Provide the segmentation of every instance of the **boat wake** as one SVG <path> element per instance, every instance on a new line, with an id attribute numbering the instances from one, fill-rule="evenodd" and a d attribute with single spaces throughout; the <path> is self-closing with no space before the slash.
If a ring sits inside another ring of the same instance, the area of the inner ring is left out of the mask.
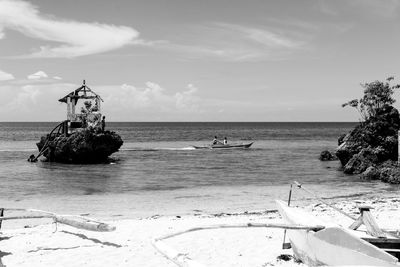
<path id="1" fill-rule="evenodd" d="M 130 148 L 120 149 L 120 151 L 181 151 L 194 150 L 196 149 L 192 146 L 188 146 L 190 147 L 174 148 L 155 148 Z"/>
<path id="2" fill-rule="evenodd" d="M 27 149 L 29 148 L 24 149 L 20 149 L 16 148 L 17 149 L 13 149 L 9 148 L 11 149 L 0 149 L 0 152 L 33 152 L 38 150 L 33 148 L 31 149 Z"/>

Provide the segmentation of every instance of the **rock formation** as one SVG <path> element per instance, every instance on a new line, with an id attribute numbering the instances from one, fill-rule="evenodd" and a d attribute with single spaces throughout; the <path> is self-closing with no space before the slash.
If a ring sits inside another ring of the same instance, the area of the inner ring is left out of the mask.
<path id="1" fill-rule="evenodd" d="M 327 150 L 323 150 L 325 151 L 322 151 L 319 157 L 320 160 L 323 161 L 333 161 L 338 159 L 335 154 L 334 154 Z"/>
<path id="2" fill-rule="evenodd" d="M 396 101 L 393 97 L 394 90 L 400 88 L 400 85 L 391 86 L 390 82 L 394 79 L 391 77 L 384 82 L 377 81 L 363 84 L 364 89 L 364 96 L 360 99 L 352 100 L 342 105 L 354 107 L 360 113 L 362 121 L 352 130 L 348 133 L 338 138 L 338 147 L 335 153 L 343 167 L 343 171 L 347 174 L 360 174 L 361 179 L 377 179 L 391 183 L 400 183 L 400 168 L 397 161 L 398 157 L 398 132 L 400 129 L 400 120 L 399 111 L 391 105 Z"/>
<path id="3" fill-rule="evenodd" d="M 388 160 L 397 161 L 398 153 L 398 129 L 400 129 L 400 121 L 399 112 L 393 106 L 385 106 L 373 117 L 357 126 L 341 140 L 338 140 L 340 144 L 336 151 L 336 155 L 343 166 L 344 172 L 348 174 L 360 174 L 367 170 L 371 166 L 377 167 Z"/>
<path id="4" fill-rule="evenodd" d="M 120 136 L 114 132 L 108 131 L 102 132 L 98 129 L 87 128 L 75 132 L 68 136 L 62 135 L 57 136 L 48 143 L 48 147 L 43 154 L 48 161 L 62 162 L 67 163 L 98 163 L 105 162 L 112 153 L 117 152 L 122 145 L 123 142 Z M 48 136 L 42 136 L 40 141 L 37 145 L 39 151 L 42 149 Z"/>

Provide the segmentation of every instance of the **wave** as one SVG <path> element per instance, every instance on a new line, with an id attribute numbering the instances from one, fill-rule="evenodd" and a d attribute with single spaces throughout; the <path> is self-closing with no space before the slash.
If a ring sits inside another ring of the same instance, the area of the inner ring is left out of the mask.
<path id="1" fill-rule="evenodd" d="M 192 146 L 188 146 L 190 147 L 174 148 L 128 148 L 120 149 L 120 151 L 165 151 L 183 151 L 190 150 L 194 150 L 196 149 Z"/>

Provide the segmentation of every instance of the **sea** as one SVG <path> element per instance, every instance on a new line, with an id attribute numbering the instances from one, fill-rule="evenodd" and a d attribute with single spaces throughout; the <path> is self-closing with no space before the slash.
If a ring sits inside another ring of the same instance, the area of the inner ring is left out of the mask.
<path id="1" fill-rule="evenodd" d="M 291 183 L 296 181 L 315 195 L 293 187 L 292 203 L 317 202 L 316 195 L 332 203 L 341 200 L 396 195 L 400 187 L 376 181 L 361 180 L 358 175 L 344 175 L 339 161 L 322 162 L 318 158 L 321 151 L 326 150 L 333 151 L 337 146 L 338 137 L 352 129 L 357 123 L 327 122 L 130 122 L 107 122 L 107 129 L 120 134 L 124 142 L 118 153 L 112 154 L 110 163 L 89 165 L 75 165 L 40 161 L 33 163 L 26 161 L 31 154 L 38 154 L 36 143 L 55 126 L 57 122 L 0 122 L 0 206 L 11 208 L 35 208 L 63 214 L 80 214 L 109 219 L 143 218 L 171 215 L 240 213 L 274 209 L 274 199 L 287 200 Z M 229 143 L 236 144 L 255 142 L 250 149 L 194 149 L 194 146 L 209 145 L 216 134 L 221 139 L 227 137 Z"/>

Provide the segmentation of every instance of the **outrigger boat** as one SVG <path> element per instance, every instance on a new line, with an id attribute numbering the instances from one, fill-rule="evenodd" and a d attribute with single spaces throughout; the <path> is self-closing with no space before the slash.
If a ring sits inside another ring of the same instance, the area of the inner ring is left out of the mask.
<path id="1" fill-rule="evenodd" d="M 278 210 L 283 218 L 284 223 L 257 223 L 251 222 L 244 224 L 232 224 L 216 225 L 197 227 L 159 237 L 152 240 L 152 244 L 158 251 L 177 265 L 183 267 L 205 267 L 205 266 L 193 260 L 186 254 L 181 253 L 166 245 L 163 241 L 183 234 L 195 231 L 211 229 L 228 228 L 241 228 L 254 227 L 277 228 L 285 229 L 289 238 L 291 246 L 296 257 L 309 266 L 365 266 L 363 267 L 371 266 L 400 267 L 400 236 L 398 231 L 393 231 L 383 230 L 378 227 L 374 219 L 370 213 L 370 206 L 359 207 L 361 214 L 359 218 L 354 218 L 341 210 L 327 203 L 323 199 L 318 199 L 323 203 L 354 220 L 354 222 L 348 229 L 332 222 L 325 222 L 298 208 L 290 207 L 291 190 L 288 203 L 277 200 Z M 366 231 L 357 230 L 363 223 L 366 227 Z M 296 185 L 306 191 L 310 192 L 302 187 L 299 183 L 295 182 Z"/>
<path id="2" fill-rule="evenodd" d="M 223 149 L 240 148 L 250 148 L 250 146 L 255 142 L 250 142 L 252 143 L 240 144 L 235 144 L 223 145 L 219 144 L 215 145 L 195 146 L 192 146 L 196 149 Z"/>
<path id="3" fill-rule="evenodd" d="M 370 212 L 371 207 L 367 206 L 360 206 L 359 209 L 361 214 L 359 218 L 356 218 L 319 199 L 324 203 L 350 218 L 355 222 L 348 227 L 344 227 L 332 222 L 325 222 L 315 217 L 301 209 L 289 206 L 290 202 L 286 203 L 282 201 L 276 200 L 278 210 L 286 224 L 290 224 L 294 223 L 302 225 L 323 225 L 324 229 L 308 230 L 285 230 L 285 236 L 288 235 L 295 257 L 310 266 L 384 266 L 399 267 L 400 251 L 400 236 L 394 232 L 385 231 L 379 228 L 374 218 Z M 367 230 L 363 231 L 357 229 L 363 224 Z M 301 188 L 300 184 L 295 182 L 298 187 Z"/>
<path id="4" fill-rule="evenodd" d="M 317 231 L 313 230 L 287 230 L 287 234 L 289 238 L 293 251 L 296 257 L 309 266 L 332 266 L 345 265 L 368 266 L 395 266 L 399 267 L 399 259 L 392 254 L 399 255 L 400 251 L 400 239 L 391 236 L 383 237 L 375 237 L 365 232 L 348 229 L 332 223 L 326 223 L 300 209 L 287 206 L 287 204 L 281 201 L 277 201 L 278 209 L 286 224 L 287 223 L 297 223 L 303 225 L 316 224 L 325 226 L 325 228 Z M 390 247 L 385 249 L 377 247 L 380 245 Z"/>

